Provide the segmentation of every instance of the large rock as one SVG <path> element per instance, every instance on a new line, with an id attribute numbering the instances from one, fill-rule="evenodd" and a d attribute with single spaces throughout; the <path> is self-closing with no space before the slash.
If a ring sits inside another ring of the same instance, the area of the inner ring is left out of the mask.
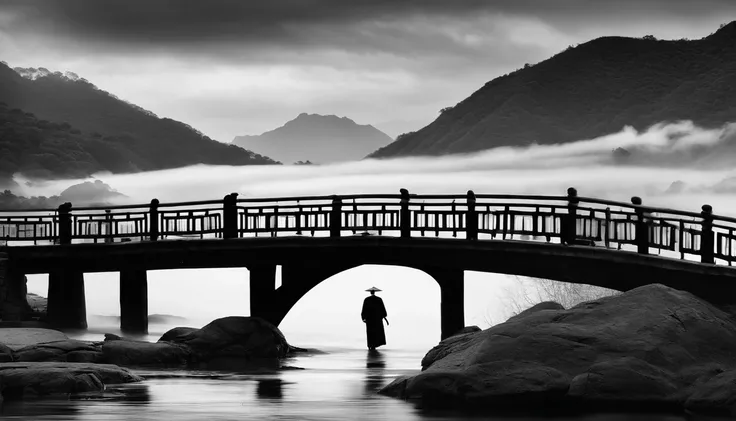
<path id="1" fill-rule="evenodd" d="M 141 381 L 142 379 L 123 368 L 111 365 L 97 364 L 67 363 L 42 362 L 38 363 L 17 363 L 0 363 L 0 392 L 5 399 L 16 399 L 54 394 L 72 394 L 104 390 L 106 384 L 117 384 Z"/>
<path id="2" fill-rule="evenodd" d="M 413 378 L 401 379 L 383 389 L 382 393 L 403 398 L 420 399 L 432 404 L 438 388 L 442 389 L 443 402 L 480 404 L 485 401 L 476 396 L 486 396 L 487 391 L 503 391 L 502 396 L 512 396 L 518 391 L 516 402 L 535 402 L 541 393 L 545 399 L 558 398 L 560 402 L 578 404 L 612 402 L 663 405 L 683 405 L 689 394 L 693 393 L 694 382 L 705 384 L 720 372 L 736 368 L 736 325 L 726 313 L 691 294 L 656 284 L 641 287 L 619 295 L 584 303 L 567 310 L 544 309 L 523 313 L 487 330 L 448 338 L 428 353 L 422 361 L 423 372 Z M 567 378 L 568 392 L 561 396 L 559 386 Z M 465 387 L 441 385 L 460 381 Z"/>
<path id="3" fill-rule="evenodd" d="M 686 408 L 692 411 L 710 413 L 716 415 L 723 415 L 732 417 L 736 417 L 736 369 L 716 375 L 703 384 L 696 387 L 694 391 L 685 403 Z"/>
<path id="4" fill-rule="evenodd" d="M 0 363 L 8 362 L 12 362 L 14 359 L 14 354 L 13 350 L 9 347 L 1 343 L 0 344 Z"/>
<path id="5" fill-rule="evenodd" d="M 191 352 L 188 347 L 166 342 L 152 343 L 139 341 L 125 340 L 114 340 L 110 341 L 105 341 L 102 346 L 102 352 L 104 361 L 108 363 L 126 366 L 154 367 L 174 367 L 183 366 L 187 364 L 191 356 Z"/>
<path id="6" fill-rule="evenodd" d="M 12 349 L 19 349 L 27 346 L 36 344 L 67 340 L 68 338 L 65 334 L 57 330 L 37 328 L 2 328 L 0 331 L 0 343 L 4 344 Z"/>
<path id="7" fill-rule="evenodd" d="M 21 362 L 42 362 L 46 361 L 67 362 L 102 362 L 102 353 L 99 345 L 93 344 L 87 342 L 70 339 L 65 340 L 41 343 L 26 346 L 22 348 L 18 349 L 14 352 L 14 360 Z"/>
<path id="8" fill-rule="evenodd" d="M 186 335 L 199 330 L 198 328 L 186 327 L 177 327 L 171 329 L 162 335 L 158 342 L 176 342 L 183 338 Z"/>
<path id="9" fill-rule="evenodd" d="M 282 333 L 276 327 L 262 319 L 255 317 L 241 317 L 233 316 L 218 319 L 199 329 L 187 332 L 184 328 L 176 328 L 164 334 L 161 340 L 167 339 L 172 343 L 186 345 L 192 352 L 191 364 L 202 364 L 210 368 L 237 368 L 278 367 L 279 359 L 285 357 L 289 353 L 290 348 Z"/>

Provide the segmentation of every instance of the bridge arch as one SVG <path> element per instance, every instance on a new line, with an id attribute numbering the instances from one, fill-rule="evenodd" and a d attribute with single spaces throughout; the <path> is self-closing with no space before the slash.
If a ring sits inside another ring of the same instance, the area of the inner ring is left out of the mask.
<path id="1" fill-rule="evenodd" d="M 371 263 L 344 261 L 328 265 L 318 261 L 307 260 L 282 265 L 281 274 L 281 285 L 276 289 L 276 265 L 252 265 L 248 267 L 250 271 L 250 303 L 251 315 L 261 317 L 278 326 L 298 301 L 319 284 L 338 274 Z M 400 266 L 420 270 L 436 281 L 440 288 L 440 297 L 441 337 L 446 338 L 464 327 L 464 271 L 460 269 L 451 269 L 426 265 L 405 265 L 383 264 L 385 266 Z"/>
<path id="2" fill-rule="evenodd" d="M 286 314 L 279 327 L 291 341 L 292 337 L 296 344 L 333 345 L 362 345 L 365 341 L 365 326 L 360 319 L 362 300 L 369 294 L 363 290 L 373 285 L 383 290 L 377 294 L 383 298 L 387 308 L 390 325 L 386 330 L 389 346 L 433 346 L 440 335 L 440 284 L 424 271 L 407 266 L 375 264 L 362 264 L 345 270 L 323 280 L 297 301 Z"/>

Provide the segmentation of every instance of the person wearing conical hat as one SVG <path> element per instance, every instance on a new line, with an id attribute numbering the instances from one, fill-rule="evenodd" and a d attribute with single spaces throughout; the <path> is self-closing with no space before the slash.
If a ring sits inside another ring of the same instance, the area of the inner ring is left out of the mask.
<path id="1" fill-rule="evenodd" d="M 386 344 L 385 334 L 383 324 L 384 319 L 388 326 L 387 313 L 383 302 L 381 298 L 375 295 L 375 292 L 382 291 L 375 287 L 365 290 L 372 295 L 365 298 L 362 309 L 361 318 L 366 325 L 367 343 L 369 350 L 373 351 L 378 347 Z"/>

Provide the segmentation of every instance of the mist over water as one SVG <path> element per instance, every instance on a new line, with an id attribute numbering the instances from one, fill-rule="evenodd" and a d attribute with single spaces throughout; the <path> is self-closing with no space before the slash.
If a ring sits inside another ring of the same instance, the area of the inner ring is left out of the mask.
<path id="1" fill-rule="evenodd" d="M 644 204 L 698 211 L 704 202 L 712 205 L 716 214 L 736 216 L 736 183 L 730 179 L 736 172 L 716 158 L 729 154 L 735 126 L 709 131 L 686 122 L 656 126 L 641 134 L 629 128 L 609 136 L 561 145 L 502 148 L 460 156 L 368 160 L 343 164 L 306 166 L 200 166 L 153 172 L 121 175 L 99 174 L 95 176 L 127 196 L 122 203 L 147 203 L 153 198 L 168 202 L 220 199 L 233 191 L 242 197 L 263 197 L 368 193 L 397 194 L 401 187 L 417 194 L 462 193 L 466 192 L 565 195 L 567 187 L 576 186 L 580 195 L 628 202 L 632 196 L 642 196 Z M 266 406 L 279 413 L 298 414 L 306 420 L 312 410 L 315 419 L 324 419 L 324 414 L 311 405 L 317 397 L 307 397 L 309 384 L 325 386 L 334 382 L 352 390 L 374 375 L 373 390 L 387 383 L 393 375 L 419 369 L 420 357 L 440 339 L 440 288 L 431 277 L 414 268 L 366 265 L 335 275 L 313 289 L 291 310 L 280 327 L 291 344 L 330 351 L 330 355 L 297 360 L 302 367 L 315 366 L 310 378 L 287 372 L 278 378 L 286 398 L 304 397 L 297 412 Z M 149 313 L 181 316 L 188 320 L 151 325 L 148 340 L 155 340 L 169 328 L 179 325 L 199 327 L 218 317 L 249 314 L 248 269 L 228 269 L 149 271 Z M 511 316 L 507 290 L 518 285 L 514 278 L 503 275 L 466 272 L 466 324 L 485 327 Z M 103 332 L 119 333 L 115 319 L 94 316 L 120 316 L 118 275 L 114 273 L 85 274 L 90 330 L 76 335 L 89 340 L 101 340 Z M 366 288 L 373 286 L 381 288 L 391 324 L 386 329 L 388 345 L 380 350 L 389 361 L 379 375 L 365 368 L 365 331 L 359 315 Z M 183 383 L 213 398 L 250 390 L 250 406 L 258 408 L 257 381 L 240 379 L 240 383 L 221 380 L 211 383 L 187 380 Z M 412 418 L 419 415 L 393 400 L 360 401 L 367 414 Z M 53 195 L 82 180 L 28 181 L 19 177 L 23 195 Z M 173 380 L 155 379 L 147 382 L 147 393 L 171 406 L 180 401 L 168 392 L 183 384 Z M 352 399 L 367 399 L 363 388 L 358 395 L 335 400 L 333 416 L 339 420 L 351 411 L 344 405 Z M 29 276 L 29 291 L 44 295 L 48 292 L 46 275 Z M 616 162 L 615 149 L 624 148 L 632 154 L 626 163 Z M 98 406 L 83 413 L 102 416 L 105 412 Z M 670 187 L 676 181 L 684 182 L 675 194 Z M 240 413 L 234 407 L 229 416 Z M 718 157 L 707 151 L 719 150 Z M 263 416 L 275 414 L 264 409 Z"/>

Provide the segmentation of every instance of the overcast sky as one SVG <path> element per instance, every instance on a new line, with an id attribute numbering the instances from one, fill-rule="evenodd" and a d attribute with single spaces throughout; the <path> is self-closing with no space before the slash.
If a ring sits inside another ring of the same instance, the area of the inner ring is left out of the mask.
<path id="1" fill-rule="evenodd" d="M 392 135 L 420 128 L 433 120 L 441 108 L 456 104 L 493 78 L 548 57 L 571 45 L 606 35 L 640 36 L 652 34 L 660 38 L 701 38 L 716 30 L 720 24 L 736 19 L 736 0 L 508 0 L 247 0 L 135 0 L 0 0 L 0 58 L 12 66 L 36 67 L 75 72 L 101 88 L 163 116 L 183 121 L 218 140 L 228 142 L 236 135 L 261 133 L 279 126 L 303 112 L 347 116 L 362 124 L 372 124 Z"/>

